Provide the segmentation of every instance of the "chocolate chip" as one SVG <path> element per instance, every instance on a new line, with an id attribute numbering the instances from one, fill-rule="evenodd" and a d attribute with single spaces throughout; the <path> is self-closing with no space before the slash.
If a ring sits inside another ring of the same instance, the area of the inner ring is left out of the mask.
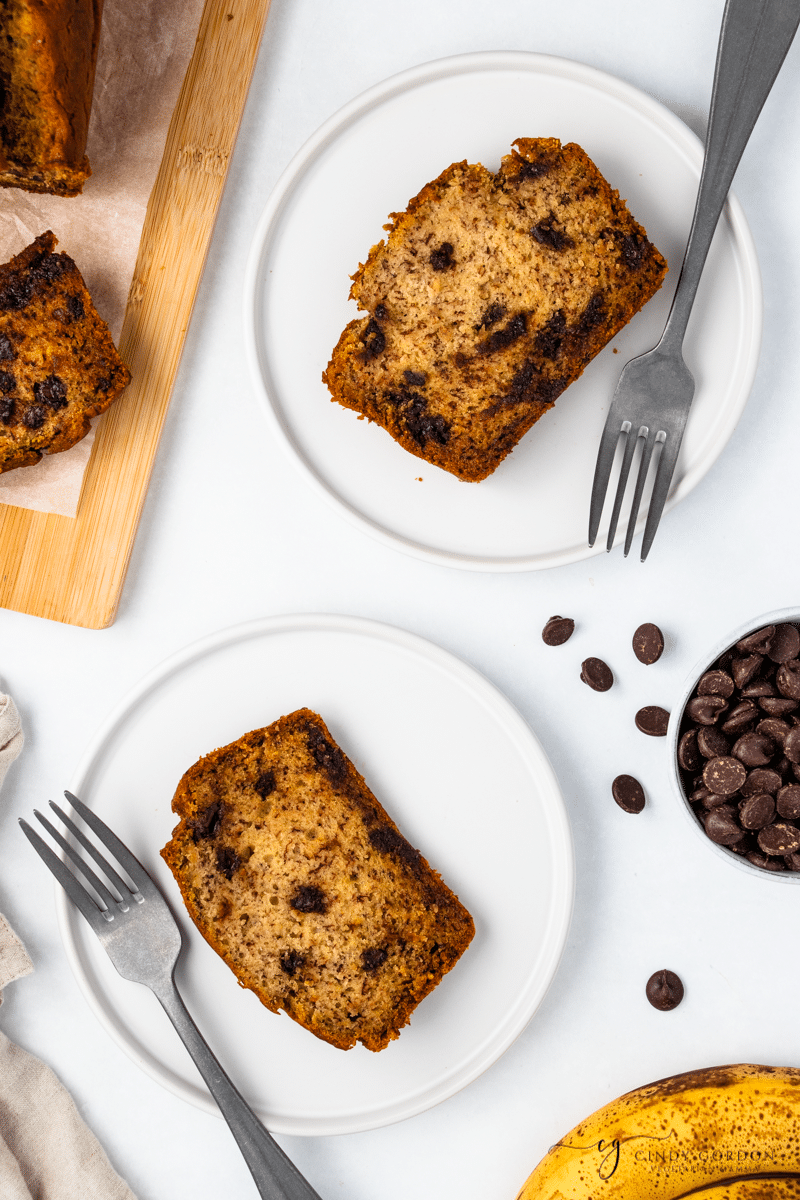
<path id="1" fill-rule="evenodd" d="M 36 382 L 33 387 L 35 399 L 41 404 L 46 405 L 56 411 L 67 406 L 67 386 L 61 378 L 55 374 L 51 374 L 43 380 Z"/>
<path id="2" fill-rule="evenodd" d="M 745 731 L 756 721 L 760 714 L 757 706 L 752 700 L 746 699 L 732 708 L 726 715 L 720 727 L 723 732 L 732 735 L 736 735 Z"/>
<path id="3" fill-rule="evenodd" d="M 374 315 L 376 320 L 384 320 L 387 316 L 387 311 L 386 307 L 383 303 L 379 303 L 375 308 Z"/>
<path id="4" fill-rule="evenodd" d="M 195 817 L 188 822 L 192 832 L 192 840 L 196 843 L 201 839 L 211 838 L 215 837 L 219 831 L 224 813 L 223 805 L 219 800 L 198 811 Z"/>
<path id="5" fill-rule="evenodd" d="M 770 716 L 782 716 L 788 713 L 794 712 L 798 707 L 798 702 L 792 699 L 783 697 L 763 697 L 758 700 L 759 707 Z"/>
<path id="6" fill-rule="evenodd" d="M 773 662 L 781 664 L 796 658 L 800 652 L 800 633 L 795 625 L 786 623 L 775 627 L 775 633 L 771 639 L 767 654 Z"/>
<path id="7" fill-rule="evenodd" d="M 555 226 L 552 215 L 532 227 L 530 233 L 536 242 L 557 251 L 561 251 L 573 245 L 573 241 L 566 233 Z"/>
<path id="8" fill-rule="evenodd" d="M 763 656 L 758 654 L 751 654 L 744 657 L 736 658 L 731 662 L 731 673 L 737 687 L 741 688 L 751 681 L 759 671 L 763 662 Z"/>
<path id="9" fill-rule="evenodd" d="M 776 692 L 775 687 L 769 679 L 756 679 L 741 689 L 741 696 L 745 698 L 757 699 L 763 697 L 768 697 L 775 696 Z"/>
<path id="10" fill-rule="evenodd" d="M 17 356 L 16 351 L 11 341 L 5 333 L 0 333 L 0 361 L 9 361 L 14 360 Z"/>
<path id="11" fill-rule="evenodd" d="M 612 795 L 618 806 L 626 812 L 634 814 L 641 812 L 645 805 L 645 794 L 642 786 L 636 778 L 625 773 L 616 777 L 612 783 Z"/>
<path id="12" fill-rule="evenodd" d="M 407 385 L 414 387 L 421 387 L 425 385 L 426 379 L 426 375 L 423 373 L 410 370 L 405 370 L 402 374 Z"/>
<path id="13" fill-rule="evenodd" d="M 730 746 L 727 738 L 714 726 L 705 725 L 697 729 L 697 743 L 698 749 L 703 758 L 710 758 L 728 755 L 730 751 Z"/>
<path id="14" fill-rule="evenodd" d="M 736 648 L 743 654 L 750 654 L 755 653 L 763 655 L 768 652 L 775 630 L 775 625 L 770 625 L 753 632 L 736 643 Z"/>
<path id="15" fill-rule="evenodd" d="M 776 717 L 767 717 L 760 721 L 756 727 L 756 732 L 762 733 L 771 739 L 776 746 L 782 746 L 785 738 L 789 731 L 790 727 L 786 722 Z"/>
<path id="16" fill-rule="evenodd" d="M 444 242 L 437 248 L 432 251 L 430 255 L 430 263 L 434 270 L 438 272 L 442 272 L 453 266 L 453 260 L 454 246 L 449 242 Z"/>
<path id="17" fill-rule="evenodd" d="M 14 418 L 16 405 L 13 398 L 3 396 L 0 400 L 0 423 L 7 425 L 11 424 Z"/>
<path id="18" fill-rule="evenodd" d="M 638 711 L 635 716 L 636 727 L 642 732 L 650 736 L 665 736 L 667 732 L 670 713 L 658 706 L 645 706 Z"/>
<path id="19" fill-rule="evenodd" d="M 750 731 L 741 736 L 734 745 L 731 751 L 731 755 L 739 759 L 745 766 L 750 767 L 764 766 L 768 764 L 775 753 L 775 745 L 767 736 L 754 731 Z"/>
<path id="20" fill-rule="evenodd" d="M 241 864 L 241 861 L 236 851 L 231 846 L 224 846 L 218 848 L 216 852 L 216 862 L 217 870 L 230 880 Z"/>
<path id="21" fill-rule="evenodd" d="M 275 773 L 273 769 L 269 769 L 259 775 L 254 785 L 255 790 L 263 801 L 275 791 L 277 785 Z"/>
<path id="22" fill-rule="evenodd" d="M 794 700 L 800 700 L 800 661 L 792 660 L 779 666 L 775 678 L 777 687 L 782 696 Z"/>
<path id="23" fill-rule="evenodd" d="M 795 820 L 800 818 L 800 784 L 787 784 L 778 791 L 776 799 L 777 812 L 783 817 L 789 820 Z"/>
<path id="24" fill-rule="evenodd" d="M 707 671 L 701 678 L 696 689 L 698 696 L 707 696 L 711 695 L 720 696 L 727 700 L 732 696 L 735 686 L 733 679 L 727 672 L 720 670 Z"/>
<path id="25" fill-rule="evenodd" d="M 775 769 L 757 768 L 748 773 L 747 778 L 741 789 L 742 795 L 746 797 L 762 792 L 775 795 L 783 783 L 781 776 Z"/>
<path id="26" fill-rule="evenodd" d="M 776 803 L 772 796 L 762 793 L 750 797 L 742 801 L 739 806 L 739 819 L 742 826 L 749 830 L 758 830 L 772 823 L 774 819 L 776 810 Z"/>
<path id="27" fill-rule="evenodd" d="M 723 697 L 715 695 L 693 697 L 687 705 L 687 713 L 694 722 L 704 725 L 713 725 L 718 719 L 721 713 L 725 712 L 728 707 L 728 703 Z"/>
<path id="28" fill-rule="evenodd" d="M 362 965 L 364 969 L 369 972 L 374 972 L 387 960 L 388 954 L 384 948 L 372 947 L 362 951 Z"/>
<path id="29" fill-rule="evenodd" d="M 290 901 L 291 908 L 303 913 L 325 913 L 327 909 L 326 895 L 316 886 L 308 885 L 301 885 Z"/>
<path id="30" fill-rule="evenodd" d="M 317 726 L 308 723 L 306 730 L 308 748 L 315 762 L 325 773 L 332 784 L 341 785 L 347 777 L 347 760 L 339 747 L 327 740 Z"/>
<path id="31" fill-rule="evenodd" d="M 0 369 L 0 393 L 7 394 L 14 390 L 16 386 L 16 377 L 11 373 Z"/>
<path id="32" fill-rule="evenodd" d="M 747 778 L 747 773 L 742 762 L 731 756 L 721 756 L 707 761 L 703 771 L 703 782 L 713 793 L 729 796 L 739 791 Z"/>
<path id="33" fill-rule="evenodd" d="M 680 740 L 678 750 L 678 761 L 682 769 L 691 772 L 697 772 L 702 765 L 703 757 L 698 747 L 698 736 L 696 730 L 690 729 L 683 734 Z"/>
<path id="34" fill-rule="evenodd" d="M 684 996 L 684 987 L 678 975 L 671 971 L 665 969 L 654 973 L 648 980 L 646 986 L 646 995 L 648 1000 L 653 1007 L 661 1011 L 670 1011 L 679 1005 Z"/>
<path id="35" fill-rule="evenodd" d="M 24 411 L 22 417 L 23 424 L 28 428 L 34 430 L 39 429 L 45 423 L 47 416 L 45 409 L 41 405 L 31 404 Z"/>
<path id="36" fill-rule="evenodd" d="M 706 834 L 711 840 L 720 845 L 731 846 L 739 842 L 742 837 L 742 830 L 735 818 L 733 811 L 729 805 L 714 807 L 704 819 L 704 826 Z"/>
<path id="37" fill-rule="evenodd" d="M 790 730 L 785 739 L 783 745 L 783 750 L 784 754 L 789 761 L 794 764 L 800 763 L 800 726 L 796 726 Z"/>
<path id="38" fill-rule="evenodd" d="M 613 674 L 607 664 L 598 658 L 590 657 L 581 664 L 581 680 L 594 690 L 600 692 L 605 692 L 612 687 L 614 680 Z"/>
<path id="39" fill-rule="evenodd" d="M 304 956 L 297 951 L 293 949 L 283 953 L 279 960 L 279 964 L 282 971 L 290 977 L 294 976 L 297 971 L 302 968 L 305 962 Z"/>
<path id="40" fill-rule="evenodd" d="M 657 625 L 650 623 L 644 623 L 637 628 L 632 639 L 633 652 L 638 660 L 645 665 L 650 665 L 658 661 L 664 651 L 664 640 L 662 632 Z"/>
<path id="41" fill-rule="evenodd" d="M 376 357 L 384 351 L 386 343 L 385 335 L 378 324 L 373 318 L 369 320 L 362 336 L 362 341 L 364 345 L 364 357 L 367 361 Z"/>
<path id="42" fill-rule="evenodd" d="M 800 830 L 793 826 L 777 822 L 759 831 L 757 838 L 760 849 L 767 855 L 780 856 L 791 854 L 800 850 Z"/>
<path id="43" fill-rule="evenodd" d="M 415 862 L 419 857 L 419 852 L 411 846 L 401 834 L 389 826 L 379 826 L 370 830 L 368 837 L 370 844 L 381 853 L 390 853 L 409 862 Z"/>
<path id="44" fill-rule="evenodd" d="M 573 634 L 575 626 L 574 620 L 556 615 L 551 617 L 547 622 L 542 631 L 542 640 L 549 646 L 556 646 L 564 644 Z"/>

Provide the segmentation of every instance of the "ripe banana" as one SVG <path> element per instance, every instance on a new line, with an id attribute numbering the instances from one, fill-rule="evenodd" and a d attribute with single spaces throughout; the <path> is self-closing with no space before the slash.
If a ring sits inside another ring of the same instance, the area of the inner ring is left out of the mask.
<path id="1" fill-rule="evenodd" d="M 635 1089 L 597 1111 L 552 1147 L 521 1189 L 518 1200 L 732 1200 L 800 1200 L 800 1070 L 741 1064 L 688 1072 Z"/>

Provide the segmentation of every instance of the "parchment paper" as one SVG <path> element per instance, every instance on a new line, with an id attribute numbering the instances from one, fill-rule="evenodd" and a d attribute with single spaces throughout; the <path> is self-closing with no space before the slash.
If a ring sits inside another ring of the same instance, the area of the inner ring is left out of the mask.
<path id="1" fill-rule="evenodd" d="M 80 196 L 72 198 L 38 195 L 15 188 L 0 189 L 0 262 L 6 262 L 48 228 L 58 237 L 58 248 L 73 257 L 100 313 L 118 343 L 148 200 L 160 165 L 169 124 L 197 36 L 204 0 L 105 0 L 87 152 L 93 173 Z M 0 474 L 0 503 L 74 517 L 94 431 L 72 449 L 44 457 L 39 464 Z"/>

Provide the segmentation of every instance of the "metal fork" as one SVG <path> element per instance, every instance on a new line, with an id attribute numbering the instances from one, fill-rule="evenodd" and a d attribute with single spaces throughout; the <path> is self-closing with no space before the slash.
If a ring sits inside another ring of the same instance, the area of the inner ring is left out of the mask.
<path id="1" fill-rule="evenodd" d="M 49 805 L 104 875 L 111 888 L 100 878 L 71 843 L 37 810 L 34 814 L 99 897 L 99 904 L 68 866 L 24 820 L 19 821 L 27 837 L 93 929 L 120 975 L 152 989 L 173 1023 L 233 1133 L 263 1200 L 321 1200 L 317 1194 L 259 1121 L 216 1060 L 185 1007 L 172 978 L 182 945 L 181 932 L 165 901 L 143 866 L 121 841 L 90 809 L 69 792 L 64 792 L 70 804 L 114 858 L 117 865 L 111 864 L 75 823 L 54 802 Z M 126 873 L 133 886 L 122 878 L 121 872 Z"/>
<path id="2" fill-rule="evenodd" d="M 624 555 L 630 550 L 643 493 L 656 444 L 661 446 L 641 551 L 641 561 L 647 559 L 668 494 L 695 389 L 694 380 L 683 359 L 681 347 L 709 247 L 736 168 L 760 112 L 776 78 L 800 22 L 800 0 L 726 0 L 718 48 L 703 167 L 692 225 L 676 291 L 663 335 L 654 349 L 628 362 L 621 375 L 601 438 L 592 491 L 588 542 L 594 546 L 620 437 L 624 437 L 624 450 L 607 539 L 607 551 L 612 548 L 636 445 L 642 441 L 642 451 L 626 535 Z"/>

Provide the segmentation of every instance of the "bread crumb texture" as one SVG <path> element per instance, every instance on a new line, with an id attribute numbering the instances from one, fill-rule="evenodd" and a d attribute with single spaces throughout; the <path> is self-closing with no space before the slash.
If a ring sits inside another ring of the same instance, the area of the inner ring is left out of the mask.
<path id="1" fill-rule="evenodd" d="M 409 202 L 406 212 L 390 214 L 387 239 L 374 246 L 353 277 L 350 295 L 368 315 L 346 326 L 323 377 L 334 400 L 383 426 L 405 449 L 469 482 L 485 479 L 605 345 L 660 288 L 668 264 L 580 146 L 555 139 L 517 139 L 497 174 L 465 161 L 453 164 Z"/>
<path id="2" fill-rule="evenodd" d="M 0 267 L 0 472 L 35 464 L 43 455 L 67 450 L 87 434 L 91 419 L 108 408 L 130 382 L 130 373 L 120 358 L 106 324 L 97 313 L 77 267 L 69 255 L 53 252 L 57 240 L 50 230 L 40 236 L 19 255 Z"/>
<path id="3" fill-rule="evenodd" d="M 181 820 L 162 854 L 177 880 L 188 911 L 201 933 L 247 987 L 273 1012 L 283 1011 L 324 1041 L 347 1050 L 360 1041 L 373 1052 L 383 1049 L 408 1022 L 413 1010 L 455 964 L 475 934 L 471 916 L 438 875 L 402 835 L 316 713 L 303 708 L 200 759 L 180 780 L 172 805 Z"/>

